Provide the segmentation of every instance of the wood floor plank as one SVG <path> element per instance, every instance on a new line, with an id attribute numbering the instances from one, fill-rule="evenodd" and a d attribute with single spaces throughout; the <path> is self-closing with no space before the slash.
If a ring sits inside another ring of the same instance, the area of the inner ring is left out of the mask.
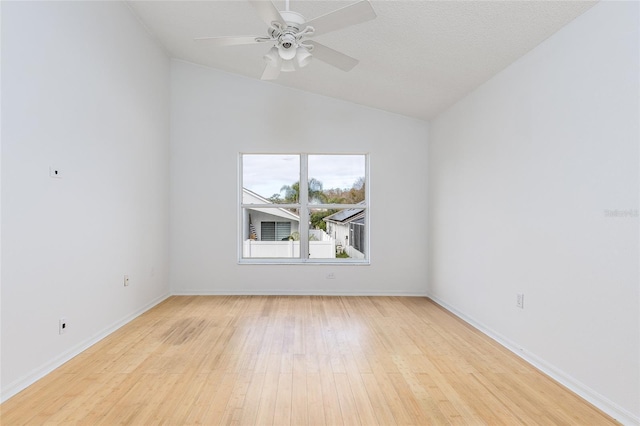
<path id="1" fill-rule="evenodd" d="M 291 425 L 292 403 L 292 394 L 293 374 L 288 372 L 286 373 L 281 373 L 279 376 L 273 421 L 273 425 Z"/>
<path id="2" fill-rule="evenodd" d="M 337 393 L 342 419 L 345 426 L 361 425 L 356 404 L 348 379 L 347 374 L 341 373 L 334 374 L 335 386 Z"/>
<path id="3" fill-rule="evenodd" d="M 309 424 L 309 417 L 308 406 L 306 361 L 304 355 L 294 355 L 294 359 L 292 385 L 291 420 L 291 425 L 299 425 L 301 426 Z"/>
<path id="4" fill-rule="evenodd" d="M 401 374 L 390 374 L 388 377 L 399 397 L 399 399 L 402 405 L 411 418 L 410 424 L 417 425 L 424 425 L 431 424 L 428 417 L 425 414 L 422 409 L 420 401 L 420 396 L 413 393 L 412 389 Z"/>
<path id="5" fill-rule="evenodd" d="M 387 403 L 384 395 L 380 387 L 377 382 L 373 373 L 369 373 L 367 374 L 361 374 L 361 378 L 375 414 L 378 424 L 392 426 L 397 424 L 392 412 Z"/>
<path id="6" fill-rule="evenodd" d="M 244 425 L 482 425 L 548 424 L 553 425 L 613 425 L 617 422 L 429 299 L 416 297 L 245 296 L 175 296 L 164 301 L 2 404 L 2 425 L 42 424 L 107 425 L 119 424 Z"/>
<path id="7" fill-rule="evenodd" d="M 313 426 L 317 426 L 327 424 L 325 417 L 323 402 L 322 387 L 320 375 L 319 373 L 307 373 L 306 382 L 307 389 L 306 393 L 307 397 L 307 402 L 308 424 Z"/>
<path id="8" fill-rule="evenodd" d="M 270 371 L 266 373 L 256 417 L 256 425 L 269 425 L 273 424 L 276 403 L 276 399 L 280 374 L 279 371 Z"/>
<path id="9" fill-rule="evenodd" d="M 232 390 L 239 376 L 239 373 L 225 373 L 219 383 L 219 386 L 216 390 L 207 409 L 202 418 L 201 424 L 208 425 L 214 425 L 219 424 L 228 403 L 230 399 Z"/>
<path id="10" fill-rule="evenodd" d="M 360 374 L 356 371 L 352 371 L 347 375 L 349 386 L 350 387 L 361 424 L 366 425 L 378 425 L 377 418 L 370 399 Z"/>
<path id="11" fill-rule="evenodd" d="M 239 373 L 238 379 L 235 383 L 224 411 L 220 419 L 220 424 L 232 424 L 237 416 L 241 416 L 241 412 L 245 402 L 245 398 L 252 380 L 253 374 L 251 370 L 244 370 Z"/>
<path id="12" fill-rule="evenodd" d="M 163 423 L 172 424 L 179 424 L 185 420 L 190 414 L 193 409 L 198 396 L 204 391 L 204 386 L 207 381 L 209 374 L 207 373 L 198 373 L 187 383 L 179 400 L 173 407 L 171 407 L 167 414 L 162 420 Z"/>
<path id="13" fill-rule="evenodd" d="M 374 375 L 377 386 L 382 394 L 395 420 L 398 425 L 410 425 L 415 424 L 411 415 L 403 403 L 401 396 L 398 393 L 393 385 L 390 375 L 383 371 L 375 369 Z"/>
<path id="14" fill-rule="evenodd" d="M 205 377 L 201 390 L 192 402 L 192 405 L 190 411 L 186 417 L 185 424 L 201 424 L 206 415 L 209 410 L 211 403 L 221 384 L 226 373 L 221 370 L 214 370 L 216 371 L 202 373 Z"/>
<path id="15" fill-rule="evenodd" d="M 335 378 L 331 365 L 330 359 L 331 355 L 324 355 L 319 358 L 320 377 L 323 405 L 326 423 L 330 425 L 340 425 L 344 424 L 336 387 Z"/>
<path id="16" fill-rule="evenodd" d="M 482 386 L 476 381 L 474 376 L 466 373 L 460 375 L 453 372 L 451 373 L 442 373 L 446 380 L 460 397 L 488 424 L 510 425 L 515 424 L 522 424 L 528 421 L 531 423 L 536 424 L 529 416 L 523 414 L 518 406 L 508 404 L 508 396 L 499 393 L 487 392 L 486 388 Z M 482 398 L 478 398 L 477 395 L 482 395 Z"/>
<path id="17" fill-rule="evenodd" d="M 266 374 L 262 372 L 252 374 L 251 382 L 248 388 L 242 407 L 242 413 L 240 419 L 239 424 L 244 425 L 252 425 L 256 423 L 257 416 L 260 400 L 260 396 L 263 390 Z"/>
<path id="18" fill-rule="evenodd" d="M 485 423 L 481 417 L 477 415 L 474 411 L 458 394 L 443 377 L 438 371 L 433 370 L 428 373 L 418 373 L 417 376 L 425 389 L 437 403 L 439 409 L 451 424 L 460 424 L 464 425 L 469 424 L 480 425 Z"/>

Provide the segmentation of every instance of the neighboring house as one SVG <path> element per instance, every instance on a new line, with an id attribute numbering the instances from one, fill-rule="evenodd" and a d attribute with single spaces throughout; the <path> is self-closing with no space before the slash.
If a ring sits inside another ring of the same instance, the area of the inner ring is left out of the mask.
<path id="1" fill-rule="evenodd" d="M 364 258 L 365 248 L 365 234 L 364 229 L 365 213 L 365 209 L 352 208 L 354 209 L 345 209 L 328 216 L 323 219 L 327 224 L 327 233 L 335 240 L 338 250 L 343 250 L 352 258 Z"/>
<path id="2" fill-rule="evenodd" d="M 300 219 L 298 215 L 284 208 L 279 208 L 275 207 L 247 207 L 243 209 L 243 241 L 242 254 L 243 258 L 288 258 L 300 256 L 300 240 L 289 238 L 294 234 L 299 234 L 299 227 Z M 309 249 L 309 258 L 335 258 L 335 241 L 321 230 L 311 230 L 310 234 Z M 247 205 L 256 204 L 273 204 L 271 201 L 243 187 L 243 204 Z"/>
<path id="3" fill-rule="evenodd" d="M 247 208 L 243 210 L 243 240 L 252 239 L 259 241 L 280 241 L 287 238 L 294 232 L 299 232 L 299 216 L 296 214 L 284 208 Z M 271 201 L 247 189 L 243 188 L 243 204 L 272 204 Z"/>

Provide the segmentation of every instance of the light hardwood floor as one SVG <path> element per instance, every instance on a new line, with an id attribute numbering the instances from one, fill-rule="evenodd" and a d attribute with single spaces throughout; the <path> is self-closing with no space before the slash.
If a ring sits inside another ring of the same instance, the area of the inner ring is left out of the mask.
<path id="1" fill-rule="evenodd" d="M 610 418 L 425 297 L 357 297 L 201 296 L 193 297 L 171 297 L 1 405 L 1 425 L 36 424 L 126 424 L 347 425 L 500 425 L 537 424 L 596 425 L 617 424 Z"/>

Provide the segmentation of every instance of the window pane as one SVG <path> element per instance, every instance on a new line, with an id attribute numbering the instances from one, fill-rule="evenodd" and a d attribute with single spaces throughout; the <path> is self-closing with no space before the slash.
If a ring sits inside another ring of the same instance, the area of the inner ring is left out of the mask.
<path id="1" fill-rule="evenodd" d="M 275 234 L 275 240 L 278 241 L 288 240 L 291 236 L 291 222 L 276 222 L 275 225 L 276 225 Z"/>
<path id="2" fill-rule="evenodd" d="M 275 241 L 275 222 L 261 222 L 261 228 L 260 239 L 263 241 Z"/>
<path id="3" fill-rule="evenodd" d="M 299 225 L 299 216 L 286 209 L 274 207 L 265 208 L 244 208 L 242 217 L 243 223 L 243 237 L 242 258 L 272 258 L 281 259 L 300 258 Z"/>
<path id="4" fill-rule="evenodd" d="M 315 208 L 311 210 L 310 220 L 311 224 L 309 247 L 310 258 L 362 259 L 366 258 L 365 208 L 335 210 Z M 332 249 L 328 250 L 327 244 L 331 245 Z"/>
<path id="5" fill-rule="evenodd" d="M 308 155 L 309 199 L 311 204 L 356 204 L 365 200 L 365 172 L 366 166 L 365 155 Z"/>
<path id="6" fill-rule="evenodd" d="M 300 159 L 298 155 L 278 155 L 248 154 L 242 156 L 243 204 L 282 203 L 298 203 L 298 186 L 300 171 Z"/>

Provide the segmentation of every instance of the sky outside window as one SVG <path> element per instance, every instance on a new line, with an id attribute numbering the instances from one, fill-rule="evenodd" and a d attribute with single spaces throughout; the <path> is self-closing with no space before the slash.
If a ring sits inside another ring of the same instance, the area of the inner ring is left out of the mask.
<path id="1" fill-rule="evenodd" d="M 269 198 L 276 194 L 281 194 L 282 186 L 290 186 L 300 180 L 300 157 L 295 155 L 244 154 L 242 158 L 243 164 L 243 187 L 265 198 Z M 362 181 L 365 175 L 365 155 L 309 155 L 308 160 L 309 177 L 321 182 L 324 190 L 337 188 L 342 189 L 351 189 L 357 181 Z"/>

